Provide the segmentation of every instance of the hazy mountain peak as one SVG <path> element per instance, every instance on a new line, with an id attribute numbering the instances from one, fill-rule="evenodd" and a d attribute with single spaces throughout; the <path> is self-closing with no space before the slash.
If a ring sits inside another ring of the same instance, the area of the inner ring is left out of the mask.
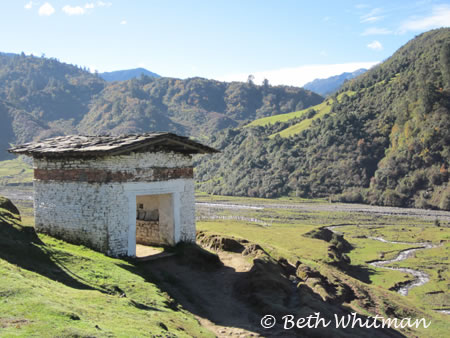
<path id="1" fill-rule="evenodd" d="M 145 75 L 150 77 L 157 78 L 161 77 L 161 76 L 148 70 L 144 68 L 134 68 L 136 69 L 120 70 L 116 71 L 99 73 L 99 76 L 104 79 L 104 80 L 109 82 L 118 81 L 123 81 L 128 80 L 134 78 L 138 78 L 142 75 Z"/>
<path id="2" fill-rule="evenodd" d="M 315 92 L 323 96 L 329 95 L 338 90 L 341 85 L 346 81 L 354 78 L 367 71 L 367 69 L 362 68 L 352 72 L 345 72 L 341 74 L 333 76 L 323 79 L 316 79 L 308 83 L 303 86 L 304 88 Z"/>

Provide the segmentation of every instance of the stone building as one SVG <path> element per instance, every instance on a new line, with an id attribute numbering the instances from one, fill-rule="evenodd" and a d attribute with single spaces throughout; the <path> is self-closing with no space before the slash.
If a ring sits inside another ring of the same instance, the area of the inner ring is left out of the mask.
<path id="1" fill-rule="evenodd" d="M 149 133 L 149 134 L 118 136 L 67 136 L 57 137 L 38 142 L 25 144 L 9 149 L 11 153 L 33 156 L 35 223 L 36 230 L 71 242 L 85 245 L 113 256 L 136 256 L 136 244 L 173 245 L 181 241 L 195 242 L 195 209 L 192 155 L 214 153 L 216 150 L 181 136 L 170 133 Z"/>

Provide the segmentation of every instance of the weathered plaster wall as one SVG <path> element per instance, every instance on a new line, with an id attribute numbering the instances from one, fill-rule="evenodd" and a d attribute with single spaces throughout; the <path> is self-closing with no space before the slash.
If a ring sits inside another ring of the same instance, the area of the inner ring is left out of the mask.
<path id="1" fill-rule="evenodd" d="M 173 198 L 172 194 L 160 194 L 156 195 L 137 195 L 136 200 L 137 205 L 142 204 L 144 211 L 149 211 L 157 208 L 159 215 L 158 224 L 153 224 L 140 221 L 136 221 L 136 232 L 137 242 L 141 244 L 160 244 L 165 245 L 170 244 L 170 245 L 174 244 L 174 219 Z"/>
<path id="2" fill-rule="evenodd" d="M 181 241 L 195 241 L 194 181 L 191 174 L 180 174 L 175 171 L 172 177 L 162 180 L 158 177 L 148 178 L 154 168 L 173 168 L 182 170 L 191 166 L 191 157 L 172 153 L 139 153 L 123 156 L 114 156 L 97 160 L 76 160 L 54 161 L 35 159 L 34 167 L 45 172 L 50 170 L 91 169 L 105 170 L 111 173 L 123 172 L 131 174 L 131 178 L 127 178 L 123 181 L 104 181 L 96 182 L 84 180 L 78 176 L 62 180 L 60 176 L 52 180 L 51 173 L 44 178 L 35 178 L 35 207 L 36 229 L 75 243 L 81 243 L 114 256 L 134 254 L 136 238 L 136 196 L 166 194 L 160 201 L 160 206 L 166 211 L 160 213 L 160 219 L 173 219 L 173 225 L 167 236 L 172 238 L 174 243 Z"/>
<path id="3" fill-rule="evenodd" d="M 51 160 L 35 158 L 34 161 L 34 169 L 107 169 L 113 171 L 122 171 L 134 173 L 138 173 L 135 171 L 140 168 L 152 168 L 156 167 L 173 168 L 191 166 L 192 162 L 191 156 L 170 152 L 159 152 L 155 153 L 133 153 L 126 155 L 122 155 L 103 157 L 92 160 L 93 159 L 78 159 L 56 160 Z"/>
<path id="4" fill-rule="evenodd" d="M 195 220 L 195 187 L 193 179 L 184 180 L 184 186 L 183 190 L 179 193 L 180 201 L 180 240 L 187 242 L 195 242 L 196 235 Z"/>
<path id="5" fill-rule="evenodd" d="M 82 243 L 103 252 L 108 252 L 108 236 L 110 244 L 116 242 L 118 250 L 122 245 L 122 237 L 127 235 L 120 230 L 114 234 L 108 234 L 108 225 L 112 223 L 123 224 L 127 222 L 126 211 L 123 188 L 120 184 L 92 184 L 81 182 L 52 182 L 34 181 L 35 226 L 37 231 L 44 232 L 56 237 L 62 238 L 68 241 L 76 243 Z"/>

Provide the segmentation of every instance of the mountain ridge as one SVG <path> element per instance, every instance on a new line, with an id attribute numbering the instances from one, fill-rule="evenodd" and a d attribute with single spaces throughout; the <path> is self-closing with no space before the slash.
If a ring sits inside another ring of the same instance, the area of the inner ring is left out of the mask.
<path id="1" fill-rule="evenodd" d="M 345 72 L 338 75 L 333 76 L 323 79 L 319 78 L 305 84 L 303 88 L 310 90 L 319 94 L 323 96 L 326 96 L 338 90 L 341 85 L 346 81 L 354 78 L 366 72 L 368 70 L 364 68 L 359 69 L 352 72 Z"/>
<path id="2" fill-rule="evenodd" d="M 99 73 L 99 76 L 103 79 L 108 82 L 117 81 L 124 81 L 129 80 L 133 78 L 138 78 L 143 75 L 155 78 L 160 78 L 161 76 L 144 68 L 140 67 L 138 68 L 130 69 L 113 71 L 109 72 L 105 72 Z"/>
<path id="3" fill-rule="evenodd" d="M 198 138 L 205 142 L 210 134 L 231 126 L 238 126 L 256 118 L 283 113 L 317 104 L 324 99 L 318 95 L 301 88 L 282 86 L 258 86 L 251 83 L 228 83 L 200 78 L 185 79 L 141 77 L 123 81 L 107 82 L 97 74 L 93 74 L 79 67 L 50 59 L 19 54 L 13 56 L 0 54 L 0 116 L 3 122 L 0 143 L 5 149 L 12 143 L 22 143 L 62 135 L 82 133 L 93 134 L 122 134 L 155 131 L 169 131 Z M 8 156 L 5 151 L 0 157 L 4 160 Z"/>
<path id="4" fill-rule="evenodd" d="M 341 89 L 330 98 L 331 110 L 319 116 L 317 107 L 313 106 L 289 120 L 283 121 L 283 115 L 278 115 L 273 123 L 229 130 L 219 133 L 212 138 L 212 145 L 223 152 L 208 159 L 200 159 L 197 168 L 198 188 L 208 193 L 257 197 L 277 197 L 281 196 L 322 197 L 348 202 L 362 202 L 380 205 L 441 209 L 450 210 L 450 190 L 448 173 L 450 153 L 450 29 L 444 28 L 424 33 L 407 43 L 384 62 L 356 78 L 345 83 Z M 297 133 L 283 134 L 286 129 L 306 124 L 306 128 L 299 128 Z"/>

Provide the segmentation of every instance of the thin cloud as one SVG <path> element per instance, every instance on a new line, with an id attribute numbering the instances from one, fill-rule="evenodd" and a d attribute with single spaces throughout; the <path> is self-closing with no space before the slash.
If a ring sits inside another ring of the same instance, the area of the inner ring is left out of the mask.
<path id="1" fill-rule="evenodd" d="M 78 6 L 73 6 L 67 5 L 62 8 L 62 11 L 66 14 L 70 16 L 77 15 L 82 15 L 86 13 L 86 12 L 85 8 Z"/>
<path id="2" fill-rule="evenodd" d="M 385 28 L 381 28 L 374 27 L 366 29 L 362 34 L 361 32 L 361 36 L 378 35 L 388 35 L 393 33 L 392 31 Z"/>
<path id="3" fill-rule="evenodd" d="M 127 21 L 125 20 L 123 20 L 119 23 L 122 25 L 126 25 L 127 23 Z"/>
<path id="4" fill-rule="evenodd" d="M 27 4 L 25 4 L 24 8 L 28 10 L 32 8 L 33 4 L 33 2 L 32 1 L 28 2 Z"/>
<path id="5" fill-rule="evenodd" d="M 86 3 L 84 7 L 86 9 L 93 9 L 95 7 L 94 3 Z"/>
<path id="6" fill-rule="evenodd" d="M 55 9 L 54 8 L 50 3 L 46 2 L 39 8 L 38 13 L 41 16 L 49 16 L 55 13 Z"/>
<path id="7" fill-rule="evenodd" d="M 435 28 L 446 27 L 450 26 L 450 5 L 440 5 L 438 6 L 433 6 L 431 14 L 429 16 L 418 18 L 412 18 L 402 23 L 400 27 L 400 33 L 405 33 L 408 31 L 422 31 L 431 29 Z"/>
<path id="8" fill-rule="evenodd" d="M 263 79 L 268 79 L 270 84 L 275 85 L 279 85 L 302 86 L 306 83 L 318 78 L 326 78 L 346 72 L 352 72 L 358 69 L 363 68 L 369 69 L 380 62 L 356 62 L 354 63 L 311 65 L 306 65 L 298 67 L 289 68 L 285 68 L 274 70 L 255 72 L 251 73 L 255 78 L 255 83 L 262 83 Z M 241 73 L 237 74 L 231 74 L 217 78 L 220 80 L 229 82 L 236 81 L 246 81 L 250 73 Z"/>
<path id="9" fill-rule="evenodd" d="M 382 44 L 379 41 L 375 40 L 374 41 L 368 44 L 367 47 L 374 50 L 382 50 L 383 48 Z"/>
<path id="10" fill-rule="evenodd" d="M 360 22 L 363 23 L 372 23 L 380 20 L 384 18 L 385 17 L 378 14 L 380 14 L 384 11 L 380 8 L 374 8 L 368 13 L 360 17 Z"/>

